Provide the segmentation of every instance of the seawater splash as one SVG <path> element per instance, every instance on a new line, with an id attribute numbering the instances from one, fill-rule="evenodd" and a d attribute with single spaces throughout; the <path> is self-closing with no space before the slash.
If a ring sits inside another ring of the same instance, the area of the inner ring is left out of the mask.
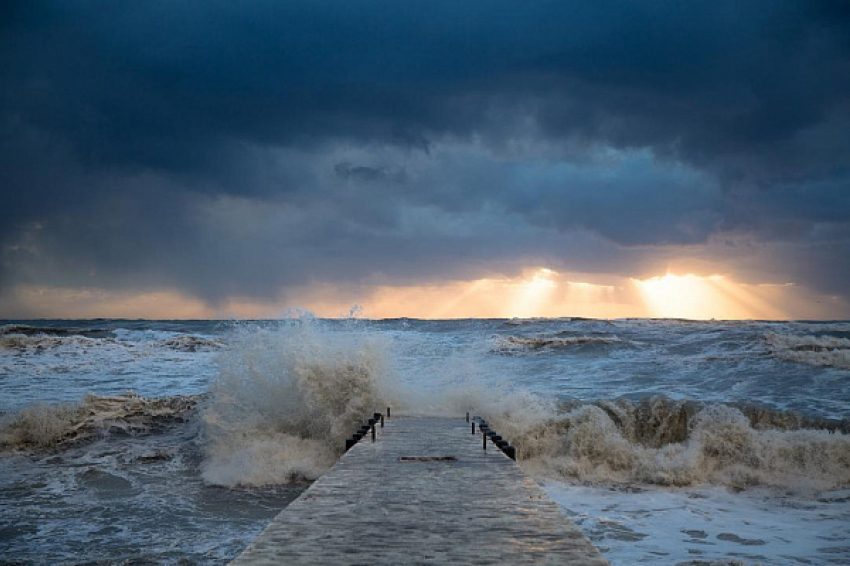
<path id="1" fill-rule="evenodd" d="M 535 422 L 526 417 L 520 422 L 513 421 L 511 412 L 494 412 L 491 419 L 502 433 L 512 440 L 517 447 L 522 465 L 537 477 L 579 480 L 584 483 L 651 484 L 666 486 L 723 485 L 741 489 L 758 485 L 803 491 L 833 489 L 850 485 L 850 423 L 808 419 L 794 413 L 720 404 L 701 404 L 685 401 L 674 401 L 661 396 L 635 403 L 625 399 L 592 403 L 572 403 L 563 407 L 554 415 L 540 415 Z"/>
<path id="2" fill-rule="evenodd" d="M 301 319 L 274 328 L 248 327 L 235 328 L 219 358 L 219 375 L 210 386 L 210 398 L 203 410 L 207 455 L 203 468 L 203 478 L 211 484 L 229 486 L 254 486 L 317 479 L 341 454 L 345 439 L 372 413 L 386 406 L 391 395 L 385 344 L 376 337 L 355 329 L 329 329 L 318 322 Z"/>

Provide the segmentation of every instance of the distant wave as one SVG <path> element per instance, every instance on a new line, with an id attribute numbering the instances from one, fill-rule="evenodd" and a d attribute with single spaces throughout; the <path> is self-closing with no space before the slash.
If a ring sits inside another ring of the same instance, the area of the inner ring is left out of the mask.
<path id="1" fill-rule="evenodd" d="M 13 325 L 0 327 L 0 350 L 13 350 L 23 353 L 38 353 L 45 350 L 66 346 L 75 346 L 85 349 L 96 346 L 111 345 L 123 345 L 134 348 L 137 344 L 122 341 L 114 337 L 112 331 L 102 330 L 95 330 L 75 331 L 67 329 L 52 329 Z M 155 347 L 184 352 L 208 351 L 220 348 L 222 344 L 215 340 L 192 335 L 178 335 L 150 343 Z"/>
<path id="2" fill-rule="evenodd" d="M 176 396 L 158 399 L 149 399 L 132 394 L 105 396 L 87 395 L 81 402 L 55 405 L 37 404 L 4 417 L 0 425 L 0 449 L 11 451 L 54 450 L 82 444 L 106 434 L 135 435 L 155 432 L 167 425 L 183 422 L 188 419 L 200 398 L 196 396 Z"/>
<path id="3" fill-rule="evenodd" d="M 610 320 L 581 317 L 551 318 L 539 318 L 515 318 L 504 320 L 503 325 L 510 327 L 522 327 L 536 325 L 568 324 L 575 323 L 590 323 L 602 325 L 610 325 L 614 324 Z"/>
<path id="4" fill-rule="evenodd" d="M 620 338 L 614 335 L 582 335 L 568 334 L 563 332 L 556 335 L 529 337 L 517 336 L 497 337 L 494 349 L 497 351 L 508 352 L 520 350 L 534 350 L 568 348 L 579 346 L 597 344 L 608 345 L 625 343 Z"/>
<path id="5" fill-rule="evenodd" d="M 723 404 L 701 404 L 656 397 L 636 403 L 622 399 L 592 403 L 574 403 L 561 408 L 558 413 L 531 424 L 524 418 L 513 422 L 510 415 L 502 414 L 492 420 L 499 431 L 516 445 L 522 465 L 536 476 L 567 478 L 590 483 L 641 483 L 671 486 L 683 486 L 710 483 L 739 488 L 761 485 L 793 489 L 828 489 L 850 485 L 850 422 L 809 419 L 795 413 Z"/>
<path id="6" fill-rule="evenodd" d="M 68 345 L 74 345 L 84 348 L 106 344 L 118 344 L 117 340 L 113 338 L 91 338 L 81 335 L 60 335 L 7 333 L 0 335 L 0 350 L 15 350 L 22 353 L 37 353 L 46 349 L 50 349 Z"/>
<path id="7" fill-rule="evenodd" d="M 766 333 L 765 339 L 771 354 L 781 359 L 817 366 L 828 366 L 845 369 L 850 369 L 850 339 L 825 335 L 820 336 L 810 335 L 799 335 L 772 333 Z"/>
<path id="8" fill-rule="evenodd" d="M 701 319 L 669 318 L 623 318 L 612 321 L 614 325 L 618 326 L 636 328 L 670 328 L 693 327 L 706 327 L 718 329 L 763 326 L 766 321 L 752 320 L 731 320 Z"/>
<path id="9" fill-rule="evenodd" d="M 218 341 L 191 335 L 184 335 L 160 341 L 158 344 L 163 347 L 178 351 L 187 352 L 192 352 L 209 350 L 213 350 L 221 348 L 222 344 Z"/>
<path id="10" fill-rule="evenodd" d="M 107 343 L 116 343 L 113 331 L 106 329 L 82 329 L 43 327 L 15 324 L 0 326 L 0 350 L 15 350 L 19 352 L 25 352 L 36 353 L 46 349 L 50 349 L 69 344 L 86 347 Z"/>
<path id="11" fill-rule="evenodd" d="M 83 336 L 93 338 L 110 337 L 114 336 L 112 329 L 101 328 L 93 329 L 83 329 L 52 327 L 39 327 L 27 325 L 16 324 L 0 325 L 0 336 L 7 335 L 42 336 L 52 336 L 56 337 L 71 336 Z"/>
<path id="12" fill-rule="evenodd" d="M 510 327 L 520 327 L 539 324 L 544 323 L 551 323 L 553 319 L 543 318 L 513 318 L 504 321 L 503 324 Z"/>

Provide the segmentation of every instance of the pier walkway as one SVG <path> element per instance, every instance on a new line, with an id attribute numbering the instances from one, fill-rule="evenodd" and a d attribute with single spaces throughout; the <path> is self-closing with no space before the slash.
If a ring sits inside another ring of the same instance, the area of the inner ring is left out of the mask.
<path id="1" fill-rule="evenodd" d="M 481 434 L 473 435 L 463 418 L 395 417 L 378 429 L 376 442 L 368 436 L 350 449 L 331 470 L 282 511 L 250 546 L 230 564 L 237 566 L 291 564 L 295 565 L 414 564 L 573 564 L 600 565 L 609 564 L 574 524 L 561 514 L 554 502 L 504 454 L 491 444 L 484 453 Z"/>

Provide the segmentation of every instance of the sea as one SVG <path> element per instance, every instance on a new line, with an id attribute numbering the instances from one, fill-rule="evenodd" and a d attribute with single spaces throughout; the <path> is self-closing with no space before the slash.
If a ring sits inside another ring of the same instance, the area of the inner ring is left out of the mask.
<path id="1" fill-rule="evenodd" d="M 305 311 L 273 320 L 166 321 L 138 320 L 0 320 L 0 564 L 175 565 L 228 563 L 341 455 L 346 437 L 372 412 L 390 406 L 398 414 L 482 415 L 517 448 L 518 462 L 614 564 L 850 564 L 850 322 L 697 321 L 664 319 L 516 319 L 412 320 L 320 319 Z"/>

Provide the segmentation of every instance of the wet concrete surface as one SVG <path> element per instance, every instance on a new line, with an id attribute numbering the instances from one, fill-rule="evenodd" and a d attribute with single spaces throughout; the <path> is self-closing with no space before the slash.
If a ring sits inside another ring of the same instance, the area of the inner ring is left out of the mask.
<path id="1" fill-rule="evenodd" d="M 577 564 L 600 565 L 609 564 L 579 529 L 561 513 L 554 502 L 511 460 L 490 443 L 484 453 L 480 434 L 472 435 L 466 420 L 434 417 L 401 417 L 387 420 L 385 428 L 378 428 L 376 442 L 367 436 L 345 454 L 332 469 L 278 515 L 256 540 L 230 564 L 237 566 L 284 564 L 477 564 Z"/>

